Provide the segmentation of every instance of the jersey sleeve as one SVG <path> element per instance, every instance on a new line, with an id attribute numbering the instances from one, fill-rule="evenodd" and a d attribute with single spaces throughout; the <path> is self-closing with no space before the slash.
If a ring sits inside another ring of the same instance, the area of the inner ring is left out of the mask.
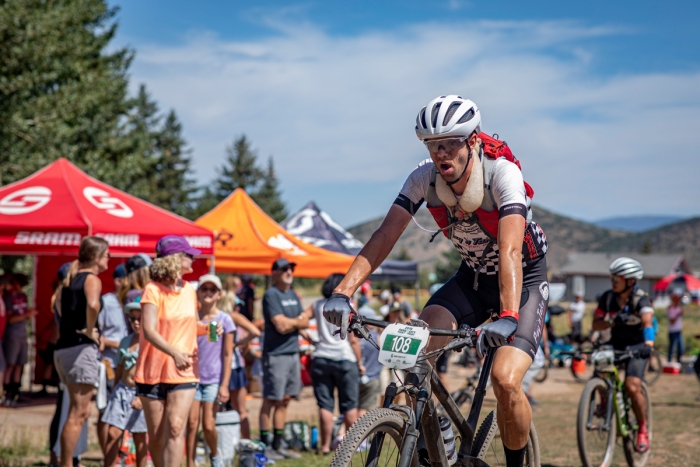
<path id="1" fill-rule="evenodd" d="M 594 317 L 599 318 L 604 318 L 608 310 L 606 310 L 607 306 L 607 294 L 610 292 L 606 292 L 601 295 L 601 296 L 599 300 L 598 305 L 595 311 L 594 312 Z"/>
<path id="2" fill-rule="evenodd" d="M 402 207 L 412 215 L 415 214 L 423 203 L 430 183 L 431 173 L 434 167 L 434 165 L 430 159 L 427 159 L 422 162 L 414 169 L 405 182 L 394 203 Z"/>
<path id="3" fill-rule="evenodd" d="M 652 308 L 651 303 L 649 297 L 645 295 L 645 296 L 641 297 L 638 303 L 639 314 L 641 315 L 647 313 L 653 313 L 654 311 L 653 306 Z"/>
<path id="4" fill-rule="evenodd" d="M 496 161 L 491 181 L 491 190 L 496 206 L 499 211 L 499 218 L 514 214 L 519 214 L 527 219 L 527 204 L 523 178 L 520 169 L 513 163 L 501 158 Z"/>

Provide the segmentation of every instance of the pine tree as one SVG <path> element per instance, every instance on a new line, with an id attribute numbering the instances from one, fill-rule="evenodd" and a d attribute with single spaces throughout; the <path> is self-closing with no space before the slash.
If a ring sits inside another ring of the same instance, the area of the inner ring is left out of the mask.
<path id="1" fill-rule="evenodd" d="M 127 184 L 143 175 L 139 161 L 128 161 L 120 146 L 121 126 L 132 104 L 128 98 L 128 69 L 134 53 L 126 48 L 108 50 L 108 45 L 115 35 L 117 26 L 113 20 L 117 10 L 109 7 L 104 0 L 10 0 L 0 3 L 0 113 L 0 165 L 2 169 L 2 185 L 27 176 L 60 157 L 66 157 L 105 182 Z"/>
<path id="2" fill-rule="evenodd" d="M 156 153 L 154 157 L 155 171 L 153 178 L 153 191 L 150 201 L 166 209 L 186 217 L 192 208 L 192 195 L 196 190 L 194 181 L 189 176 L 191 169 L 190 150 L 186 148 L 186 143 L 182 136 L 182 127 L 174 111 L 172 109 L 166 117 L 162 127 L 156 134 Z"/>
<path id="3" fill-rule="evenodd" d="M 284 203 L 281 198 L 281 193 L 279 189 L 279 182 L 275 173 L 273 160 L 271 156 L 268 160 L 268 166 L 259 189 L 251 195 L 255 202 L 271 217 L 276 221 L 280 222 L 287 218 L 288 214 Z"/>
<path id="4" fill-rule="evenodd" d="M 257 166 L 257 152 L 253 150 L 245 135 L 242 135 L 234 141 L 231 145 L 226 147 L 227 156 L 224 165 L 221 169 L 221 173 L 216 182 L 216 195 L 219 201 L 223 200 L 232 193 L 236 188 L 242 188 L 251 195 L 264 176 L 264 172 Z"/>

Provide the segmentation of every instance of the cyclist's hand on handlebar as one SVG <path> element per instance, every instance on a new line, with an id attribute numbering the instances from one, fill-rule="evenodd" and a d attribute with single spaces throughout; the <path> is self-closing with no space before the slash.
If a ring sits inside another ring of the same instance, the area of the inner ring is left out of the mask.
<path id="1" fill-rule="evenodd" d="M 506 345 L 509 337 L 514 334 L 517 328 L 517 322 L 514 318 L 506 317 L 485 325 L 481 328 L 476 347 L 479 357 L 482 358 L 485 354 L 486 346 L 493 347 L 498 347 Z"/>
<path id="2" fill-rule="evenodd" d="M 325 319 L 332 324 L 337 325 L 340 329 L 340 338 L 345 339 L 347 335 L 347 331 L 349 326 L 350 316 L 355 314 L 348 296 L 341 294 L 334 293 L 324 305 L 323 310 L 323 314 Z"/>

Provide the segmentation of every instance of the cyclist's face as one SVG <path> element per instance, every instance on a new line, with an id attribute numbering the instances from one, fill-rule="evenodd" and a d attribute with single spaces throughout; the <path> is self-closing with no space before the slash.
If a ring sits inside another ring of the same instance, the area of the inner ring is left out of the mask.
<path id="1" fill-rule="evenodd" d="M 624 292 L 628 286 L 628 280 L 623 277 L 612 275 L 611 278 L 613 292 L 618 293 Z M 629 282 L 633 282 L 630 279 Z"/>
<path id="2" fill-rule="evenodd" d="M 464 170 L 468 162 L 469 146 L 467 141 L 462 142 L 458 142 L 454 139 L 443 140 L 446 144 L 439 144 L 433 143 L 431 149 L 429 150 L 431 159 L 438 170 L 440 175 L 445 181 L 450 182 L 458 179 Z M 435 148 L 436 144 L 439 147 Z"/>

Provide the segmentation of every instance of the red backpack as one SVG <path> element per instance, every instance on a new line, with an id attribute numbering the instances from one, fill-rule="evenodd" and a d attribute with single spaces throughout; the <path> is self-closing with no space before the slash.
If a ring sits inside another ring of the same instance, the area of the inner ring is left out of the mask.
<path id="1" fill-rule="evenodd" d="M 497 159 L 504 156 L 508 161 L 513 163 L 522 171 L 520 162 L 512 153 L 506 142 L 497 139 L 498 135 L 496 134 L 492 137 L 485 133 L 481 132 L 479 136 L 483 143 L 482 147 L 485 155 L 492 159 Z M 524 185 L 527 197 L 532 199 L 534 196 L 534 189 L 525 181 Z"/>

